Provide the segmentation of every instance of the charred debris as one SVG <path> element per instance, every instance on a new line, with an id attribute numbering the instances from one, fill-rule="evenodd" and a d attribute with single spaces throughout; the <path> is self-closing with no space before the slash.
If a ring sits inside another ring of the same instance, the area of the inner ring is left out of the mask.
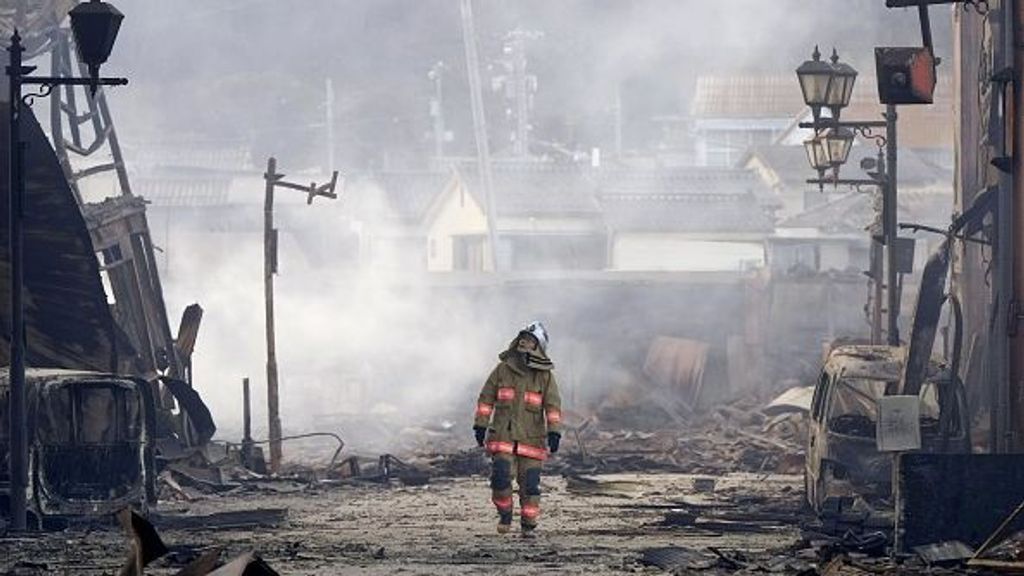
<path id="1" fill-rule="evenodd" d="M 657 285 L 643 289 L 724 298 L 744 323 L 744 337 L 722 336 L 717 357 L 707 342 L 655 333 L 638 345 L 642 376 L 619 386 L 592 405 L 565 411 L 564 451 L 548 465 L 575 498 L 617 498 L 619 509 L 655 512 L 659 520 L 637 527 L 641 534 L 700 536 L 773 534 L 797 526 L 800 535 L 790 547 L 750 551 L 717 546 L 649 548 L 637 563 L 679 573 L 820 575 L 1024 570 L 1024 458 L 1012 450 L 1014 426 L 1009 375 L 1020 316 L 1018 301 L 1007 296 L 1015 263 L 993 248 L 1013 241 L 1013 226 L 997 208 L 1016 188 L 995 173 L 976 176 L 948 228 L 905 226 L 943 235 L 919 276 L 903 343 L 880 345 L 881 322 L 873 339 L 832 340 L 818 351 L 823 332 L 834 336 L 832 310 L 801 310 L 803 289 L 848 295 L 862 287 L 846 275 L 805 274 L 803 261 L 775 279 L 752 275 L 733 287 Z M 129 540 L 119 575 L 140 575 L 155 562 L 184 575 L 277 574 L 255 551 L 232 557 L 219 547 L 166 544 L 159 531 L 271 530 L 289 526 L 288 506 L 250 506 L 243 510 L 200 510 L 200 503 L 223 500 L 272 503 L 346 487 L 415 488 L 488 473 L 484 452 L 466 446 L 458 414 L 443 422 L 420 422 L 401 431 L 395 453 L 353 454 L 333 430 L 284 436 L 282 442 L 325 436 L 337 447 L 320 465 L 269 466 L 262 453 L 268 443 L 252 437 L 248 381 L 244 389 L 244 433 L 238 442 L 214 441 L 216 420 L 196 390 L 191 359 L 199 338 L 203 309 L 196 303 L 183 310 L 175 332 L 166 305 L 143 198 L 133 193 L 104 96 L 89 98 L 81 111 L 73 97 L 59 91 L 53 97 L 50 132 L 56 136 L 54 147 L 31 113 L 20 126 L 27 149 L 25 232 L 30 238 L 26 261 L 26 391 L 30 473 L 28 500 L 34 529 L 121 525 Z M 686 490 L 639 500 L 634 474 L 653 472 L 686 475 Z M 637 174 L 622 172 L 598 183 L 605 206 L 636 201 Z M 66 34 L 33 40 L 51 51 L 55 73 L 71 74 L 73 60 Z M 112 172 L 118 193 L 100 202 L 87 201 L 83 181 L 102 172 Z M 0 453 L 10 453 L 8 379 L 0 374 Z M 115 160 L 76 173 L 70 155 L 89 156 L 103 149 Z M 802 484 L 763 494 L 749 489 L 770 478 L 802 478 Z M 9 506 L 10 458 L 0 459 L 0 509 Z M 266 276 L 271 290 L 277 236 L 268 218 Z M 1010 15 L 1003 9 L 1001 26 L 988 19 L 969 24 L 1006 38 Z M 11 262 L 0 254 L 0 302 L 8 299 Z M 793 385 L 770 393 L 749 386 L 781 375 Z M 812 382 L 786 346 L 817 360 Z M 982 128 L 1000 130 L 972 116 L 963 129 L 981 140 Z M 874 308 L 881 315 L 881 268 L 873 268 Z M 731 395 L 704 387 L 710 380 L 738 381 Z M 452 181 L 472 188 L 474 170 L 463 165 Z M 977 163 L 1005 173 L 1011 157 L 1001 156 Z M 920 5 L 924 32 L 928 2 L 890 0 L 889 5 Z M 7 202 L 0 203 L 0 238 L 8 234 Z M 2 125 L 0 153 L 9 158 L 9 125 Z M 890 294 L 889 326 L 898 325 L 898 303 Z M 0 314 L 0 338 L 7 338 L 12 319 Z M 0 341 L 0 364 L 9 364 L 9 341 Z M 764 326 L 776 317 L 797 318 L 791 325 Z M 702 328 L 724 322 L 707 311 Z M 786 340 L 772 330 L 806 331 Z M 326 187 L 309 186 L 309 196 L 328 195 Z M 0 196 L 10 196 L 9 181 L 2 179 Z M 13 570 L 47 570 L 30 562 Z M 994 98 L 982 99 L 993 118 Z M 91 123 L 91 141 L 79 128 Z M 271 161 L 266 180 L 278 177 Z M 1003 132 L 984 135 L 1005 142 Z M 985 82 L 1008 82 L 997 74 Z M 978 149 L 963 152 L 977 161 Z"/>

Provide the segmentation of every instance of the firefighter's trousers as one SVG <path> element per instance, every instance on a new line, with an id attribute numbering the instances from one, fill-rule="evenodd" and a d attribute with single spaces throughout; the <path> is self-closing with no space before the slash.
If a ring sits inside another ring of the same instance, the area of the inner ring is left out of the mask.
<path id="1" fill-rule="evenodd" d="M 521 524 L 528 528 L 536 527 L 540 512 L 540 480 L 542 465 L 542 460 L 513 454 L 497 453 L 492 456 L 491 484 L 492 492 L 492 500 L 498 511 L 500 522 L 507 524 L 511 523 L 513 512 L 513 477 L 516 482 L 519 496 Z"/>

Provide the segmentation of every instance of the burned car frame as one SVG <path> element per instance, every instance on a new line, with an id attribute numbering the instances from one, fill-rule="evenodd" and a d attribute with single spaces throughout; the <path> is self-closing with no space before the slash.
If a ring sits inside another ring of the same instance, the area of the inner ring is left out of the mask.
<path id="1" fill-rule="evenodd" d="M 878 451 L 876 444 L 877 399 L 882 396 L 896 394 L 903 369 L 906 348 L 873 345 L 850 345 L 836 347 L 829 354 L 816 385 L 811 405 L 805 473 L 806 499 L 814 510 L 820 512 L 829 498 L 857 495 L 878 498 L 888 498 L 892 485 L 892 455 Z M 919 395 L 921 399 L 921 452 L 950 453 L 971 451 L 964 390 L 958 379 L 949 377 L 949 370 L 932 360 Z"/>
<path id="2" fill-rule="evenodd" d="M 155 462 L 152 442 L 155 411 L 151 385 L 142 379 L 94 372 L 48 369 L 31 369 L 26 371 L 27 414 L 29 434 L 29 481 L 27 497 L 31 511 L 40 523 L 46 518 L 109 514 L 129 505 L 144 509 L 155 500 Z M 6 455 L 9 451 L 8 405 L 9 391 L 7 372 L 0 373 L 0 451 L 6 456 L 0 464 L 1 503 L 6 508 L 9 488 L 9 473 Z"/>

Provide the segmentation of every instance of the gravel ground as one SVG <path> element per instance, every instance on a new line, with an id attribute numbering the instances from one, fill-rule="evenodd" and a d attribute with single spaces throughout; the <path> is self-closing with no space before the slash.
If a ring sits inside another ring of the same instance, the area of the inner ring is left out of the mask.
<path id="1" fill-rule="evenodd" d="M 788 525 L 763 531 L 727 531 L 716 533 L 688 528 L 660 526 L 665 510 L 643 505 L 657 505 L 699 496 L 693 488 L 693 476 L 673 474 L 631 474 L 599 477 L 607 481 L 618 481 L 614 493 L 582 495 L 568 490 L 565 478 L 545 477 L 542 522 L 536 538 L 521 538 L 516 527 L 511 534 L 498 535 L 485 477 L 438 479 L 420 488 L 371 484 L 308 488 L 282 495 L 265 489 L 255 494 L 206 497 L 198 501 L 161 503 L 160 510 L 200 514 L 230 510 L 283 507 L 290 509 L 287 525 L 275 529 L 239 530 L 165 530 L 160 535 L 173 552 L 152 564 L 147 574 L 174 574 L 189 555 L 214 547 L 223 547 L 225 559 L 254 549 L 282 575 L 383 574 L 614 574 L 626 572 L 661 572 L 639 564 L 640 551 L 649 547 L 676 546 L 705 550 L 709 547 L 752 552 L 786 547 L 799 539 L 798 515 Z M 116 528 L 88 531 L 76 530 L 0 539 L 0 566 L 9 574 L 115 574 L 125 555 L 126 537 Z M 802 491 L 802 479 L 794 476 L 735 474 L 718 478 L 714 496 L 740 502 L 751 496 L 769 496 L 773 502 L 790 503 L 796 508 Z"/>

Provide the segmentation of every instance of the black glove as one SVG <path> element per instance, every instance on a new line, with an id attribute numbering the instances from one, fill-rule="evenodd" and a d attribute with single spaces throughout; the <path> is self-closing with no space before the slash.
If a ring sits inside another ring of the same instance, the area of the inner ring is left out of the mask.
<path id="1" fill-rule="evenodd" d="M 473 428 L 477 444 L 482 447 L 484 445 L 484 441 L 486 432 L 486 428 L 481 426 L 474 426 Z"/>
<path id="2" fill-rule="evenodd" d="M 560 433 L 556 432 L 548 432 L 547 437 L 547 441 L 549 449 L 551 453 L 555 453 L 558 451 L 561 437 Z"/>

